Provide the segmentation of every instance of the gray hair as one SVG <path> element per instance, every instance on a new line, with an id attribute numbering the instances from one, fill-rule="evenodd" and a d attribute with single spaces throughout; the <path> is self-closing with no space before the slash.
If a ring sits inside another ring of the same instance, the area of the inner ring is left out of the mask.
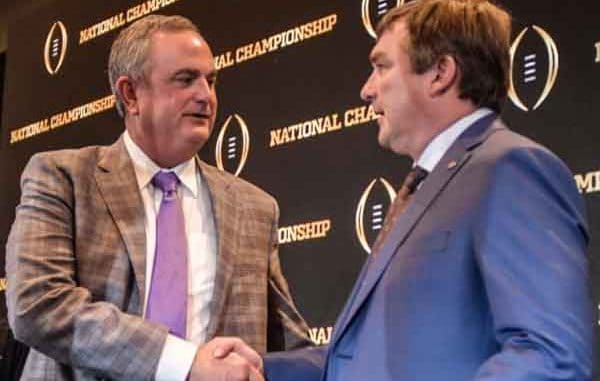
<path id="1" fill-rule="evenodd" d="M 118 112 L 121 117 L 125 117 L 125 110 L 122 98 L 116 87 L 116 82 L 119 77 L 123 76 L 127 76 L 134 80 L 139 80 L 144 78 L 144 71 L 148 63 L 148 48 L 150 40 L 154 33 L 161 31 L 169 31 L 173 32 L 184 31 L 192 31 L 200 34 L 198 28 L 187 18 L 179 16 L 149 15 L 135 22 L 125 29 L 123 29 L 113 43 L 110 52 L 108 63 L 108 73 L 110 85 L 113 94 L 116 98 L 116 107 Z"/>

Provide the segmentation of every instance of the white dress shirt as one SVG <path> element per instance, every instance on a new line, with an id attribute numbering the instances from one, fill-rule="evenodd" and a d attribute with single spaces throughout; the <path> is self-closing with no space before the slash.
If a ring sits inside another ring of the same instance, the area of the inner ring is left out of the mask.
<path id="1" fill-rule="evenodd" d="M 416 162 L 416 164 L 431 173 L 449 148 L 464 131 L 474 123 L 480 119 L 494 112 L 487 108 L 479 108 L 470 114 L 460 119 L 432 139 L 427 146 Z"/>
<path id="2" fill-rule="evenodd" d="M 145 212 L 146 254 L 146 276 L 144 301 L 144 316 L 145 313 L 154 262 L 156 239 L 156 219 L 162 198 L 162 192 L 150 183 L 154 175 L 160 171 L 172 171 L 177 175 L 181 183 L 178 192 L 182 202 L 188 251 L 187 335 L 185 340 L 169 334 L 161 355 L 155 377 L 156 381 L 182 381 L 186 379 L 199 345 L 205 342 L 207 328 L 210 317 L 210 303 L 213 293 L 216 265 L 217 247 L 214 219 L 209 192 L 200 173 L 195 159 L 193 158 L 171 169 L 163 169 L 156 165 L 131 138 L 127 131 L 123 134 L 125 146 L 132 161 Z"/>

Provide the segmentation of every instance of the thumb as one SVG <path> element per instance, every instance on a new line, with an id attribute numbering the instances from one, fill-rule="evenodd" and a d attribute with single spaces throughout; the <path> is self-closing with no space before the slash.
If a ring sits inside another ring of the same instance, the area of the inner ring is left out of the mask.
<path id="1" fill-rule="evenodd" d="M 229 342 L 223 342 L 225 343 L 221 343 L 214 348 L 213 353 L 213 357 L 219 359 L 225 358 L 225 357 L 235 349 L 235 345 Z"/>

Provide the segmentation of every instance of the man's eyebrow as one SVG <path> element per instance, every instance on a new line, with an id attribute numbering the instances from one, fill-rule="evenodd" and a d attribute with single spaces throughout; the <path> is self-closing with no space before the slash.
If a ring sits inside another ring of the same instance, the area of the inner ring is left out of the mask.
<path id="1" fill-rule="evenodd" d="M 369 61 L 372 63 L 379 60 L 384 56 L 384 52 L 380 51 L 376 51 L 372 53 L 371 53 L 369 57 Z"/>
<path id="2" fill-rule="evenodd" d="M 181 75 L 186 75 L 199 76 L 203 74 L 200 70 L 189 68 L 184 68 L 177 70 L 174 74 L 174 76 Z M 213 69 L 207 73 L 205 77 L 209 77 L 213 78 L 217 76 L 217 72 L 219 72 L 215 69 Z"/>
<path id="3" fill-rule="evenodd" d="M 175 76 L 183 74 L 192 75 L 199 75 L 199 71 L 194 69 L 188 68 L 184 68 L 177 70 L 174 74 Z"/>

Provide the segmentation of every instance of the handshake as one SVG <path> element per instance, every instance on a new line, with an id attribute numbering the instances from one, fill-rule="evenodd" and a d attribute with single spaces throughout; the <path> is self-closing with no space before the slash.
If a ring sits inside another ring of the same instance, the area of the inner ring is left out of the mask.
<path id="1" fill-rule="evenodd" d="M 188 381 L 264 381 L 263 372 L 263 364 L 261 356 L 242 340 L 238 338 L 230 337 L 217 337 L 199 348 L 197 352 L 188 377 Z"/>

